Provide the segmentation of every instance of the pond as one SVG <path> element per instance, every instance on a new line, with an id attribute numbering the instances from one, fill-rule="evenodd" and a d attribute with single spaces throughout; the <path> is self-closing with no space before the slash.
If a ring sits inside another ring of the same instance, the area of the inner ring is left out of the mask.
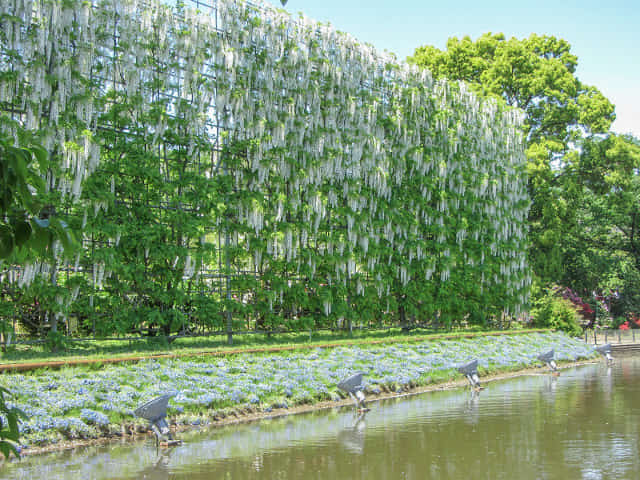
<path id="1" fill-rule="evenodd" d="M 351 409 L 329 410 L 204 431 L 181 433 L 184 445 L 158 452 L 153 441 L 83 448 L 72 451 L 24 458 L 2 467 L 0 478 L 95 479 L 254 479 L 393 479 L 456 478 L 527 479 L 568 478 L 573 479 L 636 478 L 640 468 L 639 449 L 640 411 L 640 357 L 619 358 L 612 367 L 599 363 L 562 371 L 559 378 L 544 373 L 489 383 L 477 396 L 466 389 L 434 392 L 371 403 L 371 411 L 358 418 Z"/>

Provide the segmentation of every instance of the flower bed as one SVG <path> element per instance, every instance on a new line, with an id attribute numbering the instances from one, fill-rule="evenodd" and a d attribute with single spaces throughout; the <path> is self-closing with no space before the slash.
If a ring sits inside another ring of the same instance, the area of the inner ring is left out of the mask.
<path id="1" fill-rule="evenodd" d="M 67 439 L 86 439 L 145 429 L 145 422 L 134 418 L 133 411 L 137 406 L 156 396 L 169 392 L 176 394 L 170 403 L 169 416 L 178 423 L 198 424 L 208 417 L 243 411 L 265 411 L 324 400 L 341 400 L 336 385 L 340 379 L 355 371 L 366 372 L 366 390 L 373 394 L 389 391 L 404 391 L 411 388 L 457 377 L 456 366 L 472 358 L 478 358 L 482 373 L 523 368 L 539 364 L 535 357 L 541 352 L 554 347 L 557 361 L 572 361 L 593 356 L 595 350 L 583 342 L 560 333 L 547 333 L 355 347 L 340 347 L 302 352 L 285 352 L 259 355 L 241 354 L 225 358 L 173 359 L 106 366 L 98 370 L 82 367 L 25 374 L 3 374 L 1 383 L 16 394 L 15 404 L 30 416 L 22 425 L 23 441 L 27 446 L 54 443 Z"/>

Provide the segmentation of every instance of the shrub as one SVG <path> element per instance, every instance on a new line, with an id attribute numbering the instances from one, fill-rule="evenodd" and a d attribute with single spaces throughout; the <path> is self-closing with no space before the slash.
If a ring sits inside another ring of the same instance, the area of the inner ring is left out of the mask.
<path id="1" fill-rule="evenodd" d="M 564 331 L 568 334 L 574 336 L 580 335 L 582 330 L 579 323 L 579 319 L 577 310 L 571 302 L 561 297 L 551 289 L 548 289 L 544 295 L 534 301 L 531 313 L 533 320 L 535 326 L 541 328 L 551 328 Z"/>
<path id="2" fill-rule="evenodd" d="M 630 327 L 630 322 L 624 317 L 618 317 L 613 320 L 612 325 L 613 328 L 619 328 L 623 330 L 631 328 Z"/>

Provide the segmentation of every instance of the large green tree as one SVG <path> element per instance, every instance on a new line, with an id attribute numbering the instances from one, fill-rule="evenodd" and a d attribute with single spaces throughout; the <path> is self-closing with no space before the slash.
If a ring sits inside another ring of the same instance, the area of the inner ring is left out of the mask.
<path id="1" fill-rule="evenodd" d="M 574 211 L 575 223 L 562 241 L 564 265 L 562 281 L 580 291 L 618 292 L 620 296 L 612 312 L 614 316 L 629 312 L 640 313 L 640 201 L 640 142 L 631 136 L 611 135 L 605 137 L 595 136 L 582 142 L 578 159 L 565 169 L 565 196 L 574 200 L 567 202 Z"/>
<path id="2" fill-rule="evenodd" d="M 506 39 L 504 35 L 488 33 L 474 41 L 468 37 L 449 39 L 445 51 L 429 46 L 418 47 L 408 61 L 431 70 L 434 77 L 465 81 L 480 95 L 498 97 L 509 105 L 522 109 L 526 115 L 524 136 L 527 144 L 529 187 L 532 203 L 530 214 L 530 262 L 538 278 L 545 283 L 561 281 L 565 272 L 564 240 L 578 224 L 576 204 L 580 202 L 580 190 L 573 181 L 567 181 L 567 175 L 580 159 L 580 144 L 595 135 L 606 133 L 615 117 L 613 105 L 594 87 L 583 84 L 576 75 L 578 60 L 571 52 L 567 41 L 550 36 L 533 35 L 524 39 Z"/>

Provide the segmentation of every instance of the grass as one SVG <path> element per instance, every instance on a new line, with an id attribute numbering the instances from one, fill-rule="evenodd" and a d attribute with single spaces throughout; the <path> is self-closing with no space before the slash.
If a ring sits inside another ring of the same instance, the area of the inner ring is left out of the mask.
<path id="1" fill-rule="evenodd" d="M 15 345 L 0 355 L 0 364 L 33 365 L 51 362 L 70 364 L 78 362 L 88 362 L 100 368 L 102 360 L 109 363 L 134 358 L 166 355 L 179 357 L 206 354 L 232 354 L 253 351 L 302 350 L 323 346 L 354 345 L 419 341 L 428 339 L 453 338 L 468 336 L 497 335 L 503 334 L 539 332 L 544 330 L 533 329 L 515 330 L 482 330 L 476 327 L 448 331 L 428 329 L 415 329 L 405 333 L 399 328 L 379 330 L 354 330 L 351 335 L 347 332 L 298 333 L 264 334 L 247 334 L 234 336 L 234 344 L 229 346 L 226 342 L 226 336 L 218 335 L 207 337 L 181 337 L 169 345 L 164 338 L 105 340 L 68 341 L 64 351 L 50 352 L 45 345 Z"/>

